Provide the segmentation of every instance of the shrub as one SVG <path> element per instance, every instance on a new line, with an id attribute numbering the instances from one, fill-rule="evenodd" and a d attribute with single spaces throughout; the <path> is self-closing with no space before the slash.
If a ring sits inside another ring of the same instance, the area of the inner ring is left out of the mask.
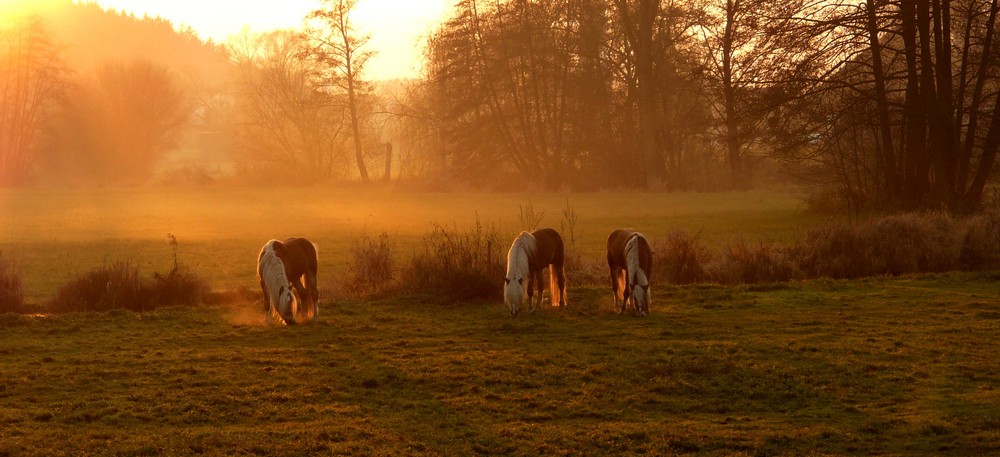
<path id="1" fill-rule="evenodd" d="M 351 250 L 348 265 L 347 283 L 344 288 L 350 293 L 362 295 L 369 295 L 384 291 L 391 285 L 393 277 L 393 262 L 392 247 L 387 233 L 384 232 L 375 239 L 365 236 L 356 242 Z"/>
<path id="2" fill-rule="evenodd" d="M 19 312 L 23 310 L 23 298 L 22 283 L 20 273 L 15 267 L 12 262 L 3 257 L 3 252 L 0 250 L 0 314 L 11 312 Z"/>
<path id="3" fill-rule="evenodd" d="M 803 242 L 794 249 L 801 270 L 809 277 L 815 277 L 824 276 L 839 279 L 847 279 L 861 277 L 871 274 L 871 266 L 870 253 L 867 242 L 856 229 L 846 225 L 836 223 L 815 228 L 808 231 Z"/>
<path id="4" fill-rule="evenodd" d="M 710 268 L 715 279 L 722 283 L 751 284 L 782 282 L 802 277 L 797 265 L 793 262 L 793 255 L 790 250 L 781 246 L 763 243 L 753 245 L 742 238 L 728 244 L 724 249 L 722 254 Z"/>
<path id="5" fill-rule="evenodd" d="M 837 224 L 817 228 L 809 231 L 804 242 L 795 247 L 800 267 L 811 277 L 855 278 L 874 275 L 895 275 L 922 272 L 942 272 L 964 267 L 978 268 L 993 265 L 1000 256 L 1000 235 L 996 235 L 1000 222 L 995 216 L 986 215 L 960 220 L 944 212 L 891 215 L 871 220 L 853 227 Z"/>
<path id="6" fill-rule="evenodd" d="M 154 272 L 153 282 L 147 286 L 151 307 L 186 305 L 204 303 L 209 293 L 209 285 L 195 273 L 182 266 L 176 266 L 165 276 Z"/>
<path id="7" fill-rule="evenodd" d="M 711 255 L 707 249 L 700 245 L 698 236 L 692 236 L 685 231 L 676 230 L 669 233 L 665 239 L 653 239 L 653 265 L 654 273 L 651 279 L 654 284 L 666 283 L 679 284 L 688 284 L 709 281 L 709 276 L 706 267 L 711 260 Z"/>
<path id="8" fill-rule="evenodd" d="M 401 280 L 402 287 L 412 292 L 429 293 L 445 297 L 451 301 L 461 301 L 475 299 L 499 299 L 502 295 L 502 279 L 505 272 L 505 247 L 495 226 L 484 227 L 478 219 L 473 227 L 464 231 L 435 224 L 432 231 L 422 239 L 423 249 L 415 253 L 408 266 L 402 271 Z"/>
<path id="9" fill-rule="evenodd" d="M 114 309 L 125 309 L 135 311 L 145 311 L 164 306 L 203 304 L 210 288 L 206 282 L 178 262 L 177 253 L 177 242 L 175 236 L 167 235 L 173 251 L 173 267 L 167 274 L 154 273 L 151 279 L 143 279 L 140 275 L 138 266 L 130 260 L 116 262 L 110 266 L 106 265 L 77 277 L 59 289 L 49 306 L 52 311 L 59 312 L 88 311 L 104 311 Z"/>
<path id="10" fill-rule="evenodd" d="M 530 201 L 525 205 L 519 205 L 519 222 L 523 230 L 528 231 L 532 231 L 536 230 L 538 226 L 544 218 L 545 211 L 543 210 L 540 212 L 536 213 L 532 203 Z"/>
<path id="11" fill-rule="evenodd" d="M 968 219 L 960 255 L 961 267 L 969 269 L 992 268 L 1000 267 L 1000 211 L 991 211 Z"/>
<path id="12" fill-rule="evenodd" d="M 896 275 L 909 273 L 945 271 L 957 267 L 962 241 L 960 228 L 949 215 L 941 213 L 907 214 L 890 216 L 873 221 L 870 225 L 860 227 L 867 239 L 872 251 L 870 258 L 873 262 L 871 266 L 871 273 Z"/>
<path id="13" fill-rule="evenodd" d="M 120 308 L 141 311 L 147 309 L 148 295 L 143 293 L 143 286 L 138 273 L 138 267 L 131 261 L 119 261 L 110 266 L 106 265 L 76 278 L 60 288 L 50 307 L 52 311 L 60 312 L 79 311 L 103 311 Z"/>
<path id="14" fill-rule="evenodd" d="M 196 274 L 178 262 L 178 243 L 175 235 L 167 234 L 168 240 L 172 250 L 173 263 L 172 268 L 166 276 L 157 273 L 153 275 L 154 282 L 148 286 L 148 294 L 152 307 L 182 305 L 203 303 L 209 291 L 208 284 Z"/>

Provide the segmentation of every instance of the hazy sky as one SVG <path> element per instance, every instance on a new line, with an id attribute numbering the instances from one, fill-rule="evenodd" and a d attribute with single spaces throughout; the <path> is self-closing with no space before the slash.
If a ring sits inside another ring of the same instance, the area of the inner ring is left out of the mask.
<path id="1" fill-rule="evenodd" d="M 103 6 L 142 15 L 161 16 L 176 24 L 188 24 L 203 37 L 223 44 L 229 35 L 236 34 L 246 27 L 253 31 L 265 31 L 274 29 L 299 27 L 308 13 L 320 5 L 319 0 L 96 0 Z M 355 10 L 354 19 L 359 30 L 370 35 L 369 47 L 379 53 L 368 64 L 368 77 L 376 79 L 415 76 L 421 65 L 425 38 L 442 19 L 450 8 L 454 0 L 359 0 Z M 39 0 L 0 0 L 0 6 L 15 4 L 30 4 Z"/>

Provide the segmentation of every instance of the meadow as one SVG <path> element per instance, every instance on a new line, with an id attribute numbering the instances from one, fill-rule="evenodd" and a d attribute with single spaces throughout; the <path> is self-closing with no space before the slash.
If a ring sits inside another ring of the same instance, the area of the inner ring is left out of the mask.
<path id="1" fill-rule="evenodd" d="M 387 233 L 400 255 L 413 251 L 436 224 L 465 229 L 477 222 L 495 226 L 512 240 L 523 227 L 519 225 L 520 209 L 529 205 L 543 217 L 540 225 L 559 229 L 567 204 L 579 217 L 576 249 L 588 259 L 603 260 L 606 237 L 614 228 L 633 227 L 653 237 L 678 229 L 696 233 L 709 245 L 738 237 L 767 240 L 789 240 L 801 237 L 805 230 L 826 218 L 803 214 L 800 194 L 764 192 L 704 194 L 692 193 L 594 193 L 588 194 L 428 193 L 365 187 L 261 188 L 215 187 L 199 189 L 0 190 L 0 250 L 23 270 L 26 301 L 40 304 L 74 276 L 118 260 L 132 260 L 147 274 L 170 269 L 173 251 L 166 235 L 176 236 L 179 260 L 207 279 L 213 287 L 221 289 L 258 288 L 255 277 L 256 255 L 267 240 L 303 236 L 320 245 L 320 286 L 332 292 L 340 288 L 349 250 L 362 237 Z"/>
<path id="2" fill-rule="evenodd" d="M 606 287 L 570 285 L 568 309 L 546 309 L 511 320 L 500 302 L 445 303 L 432 296 L 322 299 L 319 321 L 292 327 L 265 326 L 257 303 L 162 308 L 154 311 L 0 316 L 0 455 L 756 455 L 994 455 L 1000 452 L 1000 314 L 999 273 L 987 271 L 839 281 L 826 279 L 746 286 L 692 285 L 655 287 L 649 318 L 614 314 Z M 414 248 L 433 222 L 464 227 L 478 219 L 517 233 L 518 204 L 546 211 L 542 225 L 557 226 L 567 198 L 580 216 L 580 252 L 599 257 L 607 231 L 627 224 L 656 235 L 676 228 L 699 233 L 707 245 L 733 239 L 793 240 L 825 218 L 805 215 L 795 194 L 420 194 L 381 189 L 341 188 L 295 190 L 210 189 L 192 190 L 3 191 L 1 231 L 0 247 L 17 261 L 32 303 L 43 303 L 66 278 L 104 262 L 130 256 L 148 273 L 167 270 L 172 256 L 165 234 L 176 235 L 180 258 L 217 288 L 256 287 L 253 270 L 257 248 L 268 238 L 301 235 L 317 239 L 327 287 L 335 287 L 351 243 L 364 233 L 387 231 L 402 251 Z M 638 209 L 633 204 L 641 197 L 649 203 Z"/>

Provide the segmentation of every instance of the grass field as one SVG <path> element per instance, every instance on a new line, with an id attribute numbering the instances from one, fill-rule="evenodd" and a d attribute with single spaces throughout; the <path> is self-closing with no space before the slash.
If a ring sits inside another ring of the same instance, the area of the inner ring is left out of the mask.
<path id="1" fill-rule="evenodd" d="M 26 300 L 31 303 L 43 302 L 72 277 L 113 261 L 130 259 L 138 264 L 145 275 L 170 270 L 172 252 L 166 234 L 177 236 L 179 259 L 220 289 L 256 288 L 255 271 L 258 250 L 268 239 L 304 236 L 320 245 L 320 284 L 326 288 L 336 288 L 352 244 L 362 236 L 387 232 L 400 253 L 410 252 L 435 223 L 467 228 L 478 219 L 485 224 L 495 224 L 513 239 L 519 231 L 519 205 L 531 204 L 537 213 L 545 212 L 541 225 L 559 228 L 567 203 L 579 214 L 578 249 L 586 256 L 601 260 L 607 235 L 617 227 L 634 227 L 653 237 L 665 235 L 669 230 L 681 229 L 700 234 L 707 245 L 738 237 L 768 240 L 798 239 L 806 229 L 824 218 L 802 214 L 800 196 L 790 193 L 763 192 L 700 194 L 631 193 L 555 194 L 466 194 L 416 193 L 382 188 L 322 187 L 298 189 L 213 188 L 199 189 L 0 190 L 0 247 L 6 258 L 14 258 L 23 271 Z"/>
<path id="2" fill-rule="evenodd" d="M 650 318 L 614 315 L 605 288 L 570 287 L 568 310 L 547 309 L 511 320 L 501 303 L 442 304 L 432 297 L 322 300 L 320 321 L 293 327 L 264 326 L 257 303 L 169 308 L 138 314 L 126 311 L 52 315 L 0 315 L 0 456 L 39 455 L 674 455 L 1000 455 L 1000 273 L 980 272 L 844 281 L 822 280 L 742 287 L 700 285 L 654 287 Z M 424 194 L 364 188 L 214 189 L 202 190 L 0 191 L 0 247 L 22 270 L 29 302 L 41 304 L 72 276 L 113 261 L 131 257 L 148 274 L 169 269 L 172 255 L 166 233 L 178 236 L 180 258 L 217 288 L 256 287 L 254 271 L 257 250 L 267 239 L 306 235 L 321 244 L 321 283 L 335 288 L 350 246 L 361 234 L 388 232 L 401 251 L 412 250 L 434 222 L 467 227 L 478 218 L 516 234 L 519 203 L 546 211 L 542 225 L 558 227 L 567 198 L 580 217 L 580 251 L 599 258 L 607 232 L 618 226 L 634 226 L 656 237 L 676 228 L 699 233 L 708 246 L 735 238 L 793 241 L 824 218 L 802 214 L 797 195 L 765 192 L 744 194 Z"/>
<path id="3" fill-rule="evenodd" d="M 510 320 L 498 304 L 431 305 L 419 299 L 369 303 L 348 301 L 326 306 L 321 322 L 295 327 L 263 327 L 256 312 L 236 307 L 163 309 L 143 314 L 117 312 L 39 317 L 0 315 L 0 455 L 554 455 L 698 454 L 703 455 L 995 455 L 1000 452 L 1000 311 L 996 274 L 976 273 L 846 282 L 818 281 L 755 289 L 708 286 L 663 287 L 655 291 L 651 317 L 644 319 L 612 314 L 604 289 L 574 289 L 569 310 L 545 310 Z"/>

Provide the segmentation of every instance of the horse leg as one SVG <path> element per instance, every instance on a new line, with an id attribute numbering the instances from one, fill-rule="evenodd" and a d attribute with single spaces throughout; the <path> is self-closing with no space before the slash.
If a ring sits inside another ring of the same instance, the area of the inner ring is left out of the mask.
<path id="1" fill-rule="evenodd" d="M 538 301 L 536 309 L 540 309 L 543 303 L 543 299 L 544 287 L 545 283 L 544 282 L 543 270 L 539 269 L 535 274 L 535 281 L 537 289 L 538 297 Z M 551 291 L 551 284 L 550 289 Z"/>
<path id="2" fill-rule="evenodd" d="M 528 311 L 533 313 L 534 309 L 534 303 L 533 299 L 534 289 L 533 285 L 534 279 L 534 273 L 529 271 L 527 278 L 526 292 L 528 297 Z"/>
<path id="3" fill-rule="evenodd" d="M 558 306 L 561 308 L 566 306 L 566 281 L 565 277 L 564 264 L 560 263 L 557 265 L 553 265 L 549 268 L 554 268 L 555 275 L 550 274 L 550 293 L 553 291 L 558 290 Z M 552 278 L 555 278 L 555 284 L 553 284 Z M 551 294 L 554 296 L 557 294 L 553 293 Z M 553 306 L 557 305 L 553 302 Z"/>
<path id="4" fill-rule="evenodd" d="M 611 287 L 613 294 L 613 309 L 617 309 L 618 305 L 618 278 L 619 276 L 618 271 L 618 267 L 614 266 L 609 255 L 609 265 L 610 273 Z"/>
<path id="5" fill-rule="evenodd" d="M 313 319 L 318 318 L 318 297 L 317 274 L 314 272 L 307 272 L 306 275 L 306 282 L 308 287 L 311 294 L 312 302 Z"/>
<path id="6" fill-rule="evenodd" d="M 301 318 L 303 314 L 308 312 L 309 307 L 304 305 L 311 300 L 311 294 L 308 293 L 302 282 L 302 277 L 298 277 L 291 281 L 291 283 L 296 293 L 298 300 L 298 306 L 295 313 Z"/>
<path id="7" fill-rule="evenodd" d="M 618 311 L 619 315 L 623 314 L 631 297 L 630 285 L 627 279 L 624 282 L 624 287 L 622 293 L 622 300 L 621 305 Z"/>

